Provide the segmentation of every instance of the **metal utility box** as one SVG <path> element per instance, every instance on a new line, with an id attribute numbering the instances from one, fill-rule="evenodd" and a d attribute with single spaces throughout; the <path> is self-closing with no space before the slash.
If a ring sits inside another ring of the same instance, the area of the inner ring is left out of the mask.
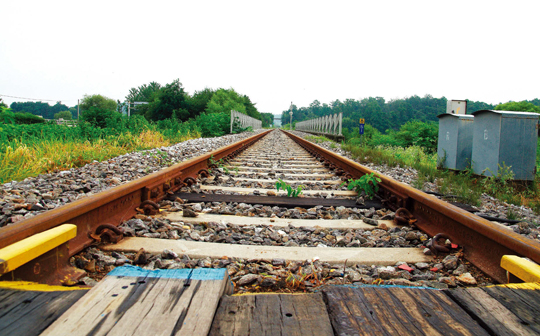
<path id="1" fill-rule="evenodd" d="M 446 113 L 451 114 L 457 114 L 466 115 L 467 111 L 467 100 L 450 100 L 448 101 L 447 102 L 447 106 Z"/>
<path id="2" fill-rule="evenodd" d="M 534 180 L 535 175 L 537 142 L 538 138 L 537 129 L 539 114 L 527 112 L 500 111 L 490 110 L 481 110 L 473 113 L 475 118 L 473 139 L 472 158 L 473 169 L 476 174 L 482 174 L 488 176 L 498 176 L 504 166 L 511 168 L 514 180 Z"/>
<path id="3" fill-rule="evenodd" d="M 445 168 L 449 169 L 462 170 L 470 167 L 472 150 L 473 128 L 474 117 L 470 115 L 466 115 L 445 113 L 437 116 L 439 118 L 438 155 L 438 162 Z"/>

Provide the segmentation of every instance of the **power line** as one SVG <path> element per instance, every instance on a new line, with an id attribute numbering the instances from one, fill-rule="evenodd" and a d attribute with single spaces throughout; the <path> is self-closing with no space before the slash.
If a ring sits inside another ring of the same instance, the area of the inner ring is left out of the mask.
<path id="1" fill-rule="evenodd" d="M 59 100 L 41 99 L 31 98 L 12 96 L 8 95 L 0 94 L 1 97 L 7 97 L 12 98 L 29 100 L 42 101 L 63 102 L 61 101 L 74 101 L 77 99 L 70 99 L 64 100 L 66 99 Z"/>

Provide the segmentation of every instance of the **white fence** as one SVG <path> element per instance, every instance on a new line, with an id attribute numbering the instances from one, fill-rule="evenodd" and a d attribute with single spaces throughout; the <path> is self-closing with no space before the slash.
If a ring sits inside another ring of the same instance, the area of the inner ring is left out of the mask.
<path id="1" fill-rule="evenodd" d="M 313 119 L 295 123 L 295 130 L 303 131 L 311 133 L 326 134 L 341 136 L 342 134 L 342 113 L 337 114 L 329 115 Z"/>
<path id="2" fill-rule="evenodd" d="M 260 129 L 262 128 L 262 121 L 254 118 L 242 113 L 232 110 L 231 111 L 231 122 L 230 131 L 232 134 L 233 130 L 233 124 L 235 120 L 239 123 L 242 128 L 252 127 L 253 130 Z"/>

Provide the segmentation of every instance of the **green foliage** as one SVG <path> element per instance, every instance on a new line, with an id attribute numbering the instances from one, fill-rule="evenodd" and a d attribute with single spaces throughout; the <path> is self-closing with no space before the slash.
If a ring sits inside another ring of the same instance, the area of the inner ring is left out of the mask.
<path id="1" fill-rule="evenodd" d="M 38 116 L 42 116 L 45 119 L 53 119 L 55 113 L 63 111 L 70 109 L 65 105 L 61 104 L 61 102 L 57 102 L 54 106 L 50 106 L 48 103 L 40 102 L 13 102 L 10 106 L 13 112 L 27 112 Z"/>
<path id="2" fill-rule="evenodd" d="M 349 182 L 347 188 L 349 190 L 355 190 L 359 194 L 363 192 L 365 193 L 367 197 L 372 198 L 374 197 L 376 193 L 379 189 L 378 184 L 382 181 L 379 177 L 374 175 L 374 173 L 366 174 L 359 179 L 356 180 L 350 179 L 347 181 Z"/>
<path id="3" fill-rule="evenodd" d="M 217 167 L 222 169 L 225 174 L 229 174 L 230 172 L 230 171 L 224 164 L 223 158 L 217 161 L 214 158 L 212 154 L 211 157 L 209 159 L 209 164 L 210 166 L 214 165 Z M 238 168 L 236 166 L 235 171 L 238 172 Z"/>
<path id="4" fill-rule="evenodd" d="M 366 125 L 364 135 L 358 135 L 358 128 L 353 128 L 353 133 L 344 130 L 344 135 L 349 143 L 358 145 L 363 144 L 373 146 L 395 146 L 405 148 L 412 146 L 419 146 L 426 149 L 430 153 L 435 153 L 437 149 L 438 133 L 438 124 L 434 122 L 424 122 L 417 120 L 411 120 L 400 127 L 398 131 L 389 130 L 384 134 L 380 132 L 370 125 Z"/>
<path id="5" fill-rule="evenodd" d="M 156 95 L 161 88 L 160 84 L 156 82 L 150 82 L 148 85 L 144 84 L 136 88 L 132 88 L 129 90 L 129 94 L 125 97 L 127 101 L 132 102 L 130 103 L 137 102 L 150 102 L 154 100 Z"/>
<path id="6" fill-rule="evenodd" d="M 300 185 L 295 189 L 294 189 L 288 184 L 281 179 L 279 179 L 276 183 L 276 188 L 279 193 L 280 188 L 281 189 L 285 191 L 287 191 L 287 196 L 290 197 L 298 197 L 302 192 L 303 187 L 304 186 Z"/>
<path id="7" fill-rule="evenodd" d="M 88 111 L 92 108 L 95 108 L 99 110 L 117 111 L 117 102 L 114 100 L 106 97 L 99 94 L 93 95 L 85 95 L 80 104 L 81 116 L 83 111 Z"/>
<path id="8" fill-rule="evenodd" d="M 189 116 L 187 99 L 187 95 L 184 90 L 180 81 L 177 79 L 167 85 L 155 93 L 154 98 L 147 106 L 145 114 L 148 119 L 156 121 L 171 118 L 175 114 L 180 120 L 185 121 Z"/>
<path id="9" fill-rule="evenodd" d="M 310 135 L 305 137 L 306 140 L 316 143 L 332 142 L 333 141 L 323 136 L 318 136 Z"/>
<path id="10" fill-rule="evenodd" d="M 91 106 L 91 107 L 81 113 L 80 120 L 90 123 L 93 127 L 104 128 L 117 126 L 123 116 L 118 112 L 111 110 L 95 106 Z"/>
<path id="11" fill-rule="evenodd" d="M 61 118 L 65 120 L 72 120 L 72 113 L 69 111 L 61 111 L 59 112 L 54 114 L 54 119 L 59 119 Z"/>
<path id="12" fill-rule="evenodd" d="M 233 110 L 246 114 L 246 107 L 244 104 L 244 99 L 237 93 L 232 89 L 220 89 L 215 92 L 210 100 L 207 105 L 206 112 L 211 113 L 229 113 Z"/>
<path id="13" fill-rule="evenodd" d="M 423 122 L 416 120 L 412 120 L 401 126 L 399 130 L 395 135 L 400 147 L 419 146 L 425 148 L 431 153 L 436 152 L 438 139 L 438 124 L 434 122 Z"/>
<path id="14" fill-rule="evenodd" d="M 526 101 L 522 101 L 520 102 L 509 102 L 502 104 L 497 105 L 494 109 L 496 110 L 507 111 L 531 112 L 533 112 L 540 113 L 540 107 L 533 104 L 533 103 Z"/>
<path id="15" fill-rule="evenodd" d="M 4 107 L 0 107 L 0 123 L 7 124 L 20 124 L 18 125 L 27 124 L 35 124 L 44 123 L 47 121 L 42 118 L 33 114 L 25 112 L 14 112 L 10 109 Z"/>
<path id="16" fill-rule="evenodd" d="M 274 115 L 271 113 L 261 113 L 262 127 L 270 127 L 274 122 Z"/>
<path id="17" fill-rule="evenodd" d="M 229 133 L 230 129 L 230 113 L 223 112 L 221 113 L 204 113 L 198 116 L 195 120 L 195 124 L 197 128 L 200 132 L 203 137 L 215 137 L 224 135 Z"/>
<path id="18" fill-rule="evenodd" d="M 206 110 L 208 103 L 212 98 L 215 92 L 215 91 L 209 88 L 205 88 L 204 90 L 200 91 L 196 91 L 193 96 L 188 99 L 188 105 L 189 117 L 192 118 L 198 116 Z"/>

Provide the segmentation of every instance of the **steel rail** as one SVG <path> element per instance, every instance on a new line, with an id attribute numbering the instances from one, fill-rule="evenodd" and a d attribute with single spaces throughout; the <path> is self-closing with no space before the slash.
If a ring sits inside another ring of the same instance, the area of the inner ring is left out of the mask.
<path id="1" fill-rule="evenodd" d="M 506 228 L 475 215 L 387 176 L 380 175 L 382 194 L 388 199 L 387 205 L 394 208 L 405 207 L 418 219 L 415 225 L 429 235 L 434 236 L 439 233 L 444 233 L 448 235 L 452 242 L 464 247 L 464 257 L 492 278 L 501 283 L 507 283 L 507 275 L 505 270 L 499 266 L 503 255 L 516 255 L 528 258 L 540 264 L 540 243 L 516 233 Z M 284 132 L 307 150 L 317 156 L 328 165 L 342 171 L 343 175 L 349 178 L 358 178 L 374 171 L 355 162 L 303 139 L 289 132 Z"/>
<path id="2" fill-rule="evenodd" d="M 28 237 L 66 223 L 77 225 L 77 237 L 69 241 L 68 248 L 49 256 L 47 260 L 37 264 L 39 269 L 47 268 L 49 272 L 59 272 L 43 265 L 54 262 L 56 268 L 60 257 L 65 260 L 92 244 L 99 233 L 108 228 L 114 228 L 137 214 L 137 209 L 145 200 L 158 201 L 163 199 L 169 194 L 188 184 L 194 183 L 199 174 L 208 174 L 209 158 L 217 160 L 233 157 L 256 142 L 270 131 L 266 131 L 235 143 L 174 165 L 144 177 L 76 201 L 8 226 L 0 228 L 0 249 Z"/>

